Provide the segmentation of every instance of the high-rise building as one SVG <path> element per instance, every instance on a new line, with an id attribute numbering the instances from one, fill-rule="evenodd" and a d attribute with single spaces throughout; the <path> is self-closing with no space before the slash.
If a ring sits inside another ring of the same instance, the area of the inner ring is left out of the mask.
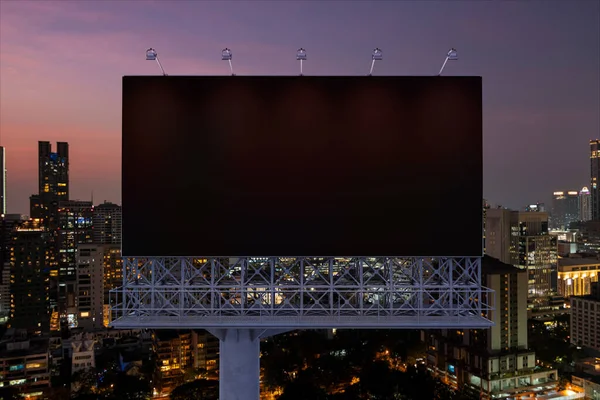
<path id="1" fill-rule="evenodd" d="M 11 241 L 13 237 L 13 230 L 26 219 L 22 214 L 4 214 L 0 216 L 0 267 L 10 260 L 10 247 Z"/>
<path id="2" fill-rule="evenodd" d="M 557 230 L 568 230 L 571 223 L 579 221 L 580 212 L 579 207 L 580 200 L 578 191 L 570 190 L 572 191 L 556 191 L 553 193 L 553 197 L 551 221 L 551 228 Z"/>
<path id="3" fill-rule="evenodd" d="M 10 313 L 10 259 L 11 247 L 15 228 L 24 222 L 24 216 L 19 214 L 4 214 L 0 216 L 0 324 L 5 323 Z"/>
<path id="4" fill-rule="evenodd" d="M 47 239 L 48 231 L 42 224 L 40 220 L 30 220 L 15 229 L 12 243 L 10 264 L 11 272 L 11 283 L 10 287 L 11 301 L 10 327 L 36 332 L 48 332 L 50 319 L 49 312 L 48 279 L 49 273 L 46 267 L 47 247 Z"/>
<path id="5" fill-rule="evenodd" d="M 592 220 L 592 203 L 591 194 L 588 187 L 583 187 L 579 193 L 579 220 L 584 222 Z"/>
<path id="6" fill-rule="evenodd" d="M 592 220 L 600 220 L 600 188 L 598 187 L 600 176 L 600 140 L 590 140 L 590 164 L 591 180 L 590 184 L 591 200 L 591 214 Z"/>
<path id="7" fill-rule="evenodd" d="M 31 198 L 31 216 L 34 218 L 42 218 L 47 226 L 54 227 L 59 202 L 69 200 L 69 147 L 67 142 L 57 142 L 57 151 L 53 152 L 50 142 L 40 141 L 38 144 L 38 184 L 39 190 L 38 195 L 38 199 Z M 40 205 L 39 209 L 34 207 L 35 204 Z"/>
<path id="8" fill-rule="evenodd" d="M 116 204 L 104 201 L 104 203 L 99 205 L 94 208 L 93 221 L 94 230 L 93 231 L 93 243 L 98 244 L 121 244 L 122 216 L 122 210 L 121 206 Z"/>
<path id="9" fill-rule="evenodd" d="M 487 210 L 486 215 L 485 235 L 486 239 L 486 245 L 485 254 L 488 255 L 505 263 L 515 265 L 517 261 L 516 255 L 518 218 L 518 212 L 507 209 L 497 208 Z"/>
<path id="10" fill-rule="evenodd" d="M 0 214 L 3 215 L 7 213 L 6 204 L 6 182 L 7 176 L 5 156 L 5 148 L 0 145 L 0 169 L 1 167 L 0 174 Z"/>
<path id="11" fill-rule="evenodd" d="M 529 282 L 528 291 L 528 295 L 531 305 L 556 293 L 557 289 L 557 276 L 558 244 L 556 236 L 549 235 L 548 228 L 548 214 L 540 212 L 518 212 L 518 222 L 517 267 L 528 270 L 528 276 Z"/>
<path id="12" fill-rule="evenodd" d="M 102 245 L 103 263 L 103 282 L 104 294 L 103 298 L 104 308 L 104 323 L 107 327 L 112 318 L 111 307 L 116 305 L 110 294 L 110 291 L 119 287 L 122 286 L 123 278 L 123 260 L 121 256 L 121 248 L 120 244 L 110 244 L 106 245 Z"/>
<path id="13" fill-rule="evenodd" d="M 104 261 L 103 256 L 102 246 L 93 245 L 79 245 L 77 251 L 77 291 L 77 326 L 88 330 L 102 329 L 104 323 L 103 314 L 104 297 L 103 280 Z"/>
<path id="14" fill-rule="evenodd" d="M 455 387 L 467 386 L 477 393 L 481 399 L 504 398 L 516 398 L 516 396 L 528 396 L 536 391 L 538 395 L 556 389 L 558 382 L 557 370 L 536 367 L 535 352 L 528 348 L 527 309 L 528 273 L 524 271 L 485 255 L 482 261 L 482 281 L 495 292 L 495 307 L 485 316 L 496 324 L 491 328 L 484 330 L 457 330 L 423 331 L 422 335 L 428 346 L 427 364 L 430 370 L 445 382 Z"/>
<path id="15" fill-rule="evenodd" d="M 76 282 L 77 268 L 76 255 L 77 247 L 82 244 L 88 244 L 92 243 L 93 228 L 92 224 L 93 210 L 92 202 L 88 201 L 79 201 L 71 200 L 69 201 L 60 201 L 57 211 L 56 249 L 57 250 L 58 286 L 57 301 L 59 314 L 61 318 L 73 319 L 71 323 L 73 326 L 77 317 L 76 292 Z"/>
<path id="16" fill-rule="evenodd" d="M 544 212 L 522 212 L 503 209 L 493 209 L 487 211 L 486 224 L 486 254 L 503 262 L 528 271 L 528 278 L 529 286 L 528 290 L 530 303 L 535 299 L 550 296 L 555 293 L 557 286 L 557 257 L 558 246 L 556 236 L 549 235 L 548 228 L 548 214 Z"/>

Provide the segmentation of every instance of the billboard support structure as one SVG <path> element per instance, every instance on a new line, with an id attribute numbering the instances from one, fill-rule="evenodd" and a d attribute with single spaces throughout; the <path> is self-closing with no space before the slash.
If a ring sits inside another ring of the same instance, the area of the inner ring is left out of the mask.
<path id="1" fill-rule="evenodd" d="M 492 310 L 490 290 L 481 286 L 481 257 L 445 258 L 441 257 L 421 258 L 358 257 L 354 258 L 299 258 L 267 257 L 263 258 L 130 258 L 124 260 L 123 287 L 111 291 L 114 319 L 110 326 L 119 329 L 145 328 L 162 329 L 206 329 L 220 339 L 220 387 L 222 400 L 244 399 L 258 400 L 259 350 L 260 339 L 294 329 L 362 328 L 449 329 L 488 328 L 494 324 L 485 317 Z M 249 388 L 256 393 L 249 397 Z"/>

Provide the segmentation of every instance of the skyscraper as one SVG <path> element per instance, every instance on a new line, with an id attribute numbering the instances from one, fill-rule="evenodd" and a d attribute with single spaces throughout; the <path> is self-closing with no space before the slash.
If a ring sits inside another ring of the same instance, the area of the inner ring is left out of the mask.
<path id="1" fill-rule="evenodd" d="M 584 222 L 592 220 L 592 205 L 591 194 L 588 187 L 583 187 L 579 193 L 579 220 Z"/>
<path id="2" fill-rule="evenodd" d="M 1 167 L 0 174 L 0 214 L 2 215 L 6 214 L 6 170 L 5 155 L 5 151 L 4 147 L 0 146 L 0 169 Z"/>
<path id="3" fill-rule="evenodd" d="M 591 177 L 591 214 L 592 220 L 600 220 L 600 194 L 598 185 L 600 176 L 600 140 L 596 139 L 590 141 L 590 155 Z"/>
<path id="4" fill-rule="evenodd" d="M 56 223 L 56 213 L 59 201 L 65 201 L 69 199 L 69 147 L 67 142 L 57 142 L 57 152 L 52 152 L 52 148 L 50 142 L 40 141 L 38 144 L 38 184 L 39 188 L 38 197 L 39 208 L 34 207 L 35 200 L 33 195 L 31 201 L 31 216 L 34 218 L 42 218 L 47 226 L 53 227 Z"/>
<path id="5" fill-rule="evenodd" d="M 568 230 L 571 223 L 579 221 L 579 192 L 572 190 L 570 191 L 555 191 L 553 194 L 553 198 L 551 220 L 551 228 L 558 230 Z"/>
<path id="6" fill-rule="evenodd" d="M 56 212 L 57 218 L 57 229 L 55 233 L 57 254 L 58 280 L 58 310 L 61 317 L 75 317 L 76 313 L 76 280 L 77 272 L 76 253 L 77 249 L 80 244 L 90 244 L 92 240 L 93 229 L 92 224 L 93 206 L 91 201 L 85 201 L 72 200 L 68 201 L 60 201 Z"/>

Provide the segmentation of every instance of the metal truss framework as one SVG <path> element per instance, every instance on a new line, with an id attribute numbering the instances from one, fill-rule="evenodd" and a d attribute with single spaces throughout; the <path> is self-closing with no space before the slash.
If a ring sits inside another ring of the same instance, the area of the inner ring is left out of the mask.
<path id="1" fill-rule="evenodd" d="M 124 260 L 123 286 L 112 291 L 113 301 L 113 328 L 166 328 L 245 329 L 281 330 L 304 328 L 487 328 L 494 324 L 486 318 L 491 310 L 492 291 L 481 285 L 481 258 L 391 258 L 387 257 L 365 258 L 286 258 L 280 257 L 258 258 L 220 258 L 202 259 L 177 257 L 173 258 L 134 258 Z"/>

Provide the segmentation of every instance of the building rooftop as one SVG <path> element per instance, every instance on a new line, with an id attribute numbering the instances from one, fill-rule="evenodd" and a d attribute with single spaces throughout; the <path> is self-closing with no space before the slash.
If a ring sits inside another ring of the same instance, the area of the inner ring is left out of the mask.
<path id="1" fill-rule="evenodd" d="M 571 296 L 570 298 L 574 300 L 580 299 L 581 300 L 586 300 L 591 301 L 600 302 L 600 298 L 592 295 L 590 294 L 591 295 L 575 296 Z"/>
<path id="2" fill-rule="evenodd" d="M 558 266 L 574 266 L 583 265 L 600 264 L 600 260 L 595 256 L 587 256 L 583 257 L 578 257 L 558 258 Z"/>
<path id="3" fill-rule="evenodd" d="M 524 272 L 526 270 L 522 270 L 510 264 L 507 264 L 497 259 L 487 255 L 482 258 L 481 269 L 482 275 L 504 274 Z"/>
<path id="4" fill-rule="evenodd" d="M 49 342 L 48 338 L 33 338 L 29 340 L 19 340 L 3 341 L 0 345 L 0 353 L 3 358 L 11 358 L 39 354 L 44 354 L 48 352 Z"/>

